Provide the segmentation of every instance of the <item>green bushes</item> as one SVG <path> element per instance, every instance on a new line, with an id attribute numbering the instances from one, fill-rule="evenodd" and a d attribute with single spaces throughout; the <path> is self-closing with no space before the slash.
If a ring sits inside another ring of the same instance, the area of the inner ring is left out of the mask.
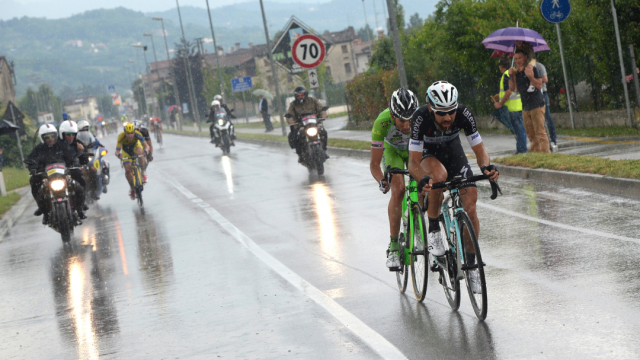
<path id="1" fill-rule="evenodd" d="M 388 107 L 389 100 L 391 93 L 401 86 L 400 85 L 397 74 L 397 70 L 384 71 L 358 76 L 351 81 L 347 83 L 345 87 L 349 98 L 349 103 L 351 110 L 351 121 L 350 126 L 358 128 L 370 128 L 380 112 Z"/>

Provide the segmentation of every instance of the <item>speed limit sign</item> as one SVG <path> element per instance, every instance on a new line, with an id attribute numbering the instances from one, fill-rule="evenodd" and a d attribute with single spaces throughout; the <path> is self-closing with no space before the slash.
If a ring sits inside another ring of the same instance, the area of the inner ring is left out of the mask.
<path id="1" fill-rule="evenodd" d="M 325 47 L 321 39 L 315 35 L 308 34 L 301 36 L 294 42 L 292 48 L 292 56 L 295 62 L 300 66 L 304 68 L 314 68 L 321 64 L 325 56 Z"/>

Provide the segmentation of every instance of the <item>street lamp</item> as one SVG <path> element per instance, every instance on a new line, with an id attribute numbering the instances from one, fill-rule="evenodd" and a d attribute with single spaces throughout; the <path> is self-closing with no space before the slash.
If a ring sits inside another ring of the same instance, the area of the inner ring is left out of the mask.
<path id="1" fill-rule="evenodd" d="M 158 62 L 154 43 L 152 34 L 150 33 L 144 33 L 143 36 L 145 36 L 150 37 L 152 45 L 154 59 L 156 66 L 156 70 L 155 70 L 158 81 L 160 80 L 158 69 Z M 164 109 L 164 101 L 162 101 L 162 96 L 159 97 L 160 105 L 159 103 L 160 109 Z M 160 111 L 160 115 L 163 121 L 164 119 L 165 121 L 164 112 L 164 111 Z M 163 81 L 162 88 L 163 86 L 162 92 L 167 91 L 164 87 L 164 83 Z M 156 90 L 153 87 L 153 82 L 154 84 L 153 78 L 152 81 L 152 90 Z"/>
<path id="2" fill-rule="evenodd" d="M 152 20 L 161 22 L 163 33 L 163 37 L 164 39 L 167 58 L 169 65 L 169 70 L 172 78 L 173 92 L 174 97 L 175 105 L 179 106 L 181 104 L 175 75 L 172 65 L 171 67 L 171 62 L 168 45 L 165 27 L 164 26 L 163 17 L 153 17 Z M 178 120 L 178 126 L 181 131 L 182 129 L 182 122 Z"/>
<path id="3" fill-rule="evenodd" d="M 187 76 L 187 83 L 190 96 L 191 100 L 191 105 L 193 109 L 194 122 L 196 122 L 198 127 L 198 131 L 201 132 L 201 126 L 197 106 L 197 101 L 195 93 L 195 87 L 193 87 L 193 83 L 189 61 L 188 56 L 189 49 L 187 48 L 185 53 L 184 60 L 185 71 Z M 178 0 L 176 0 L 177 10 L 178 12 L 183 41 L 186 46 L 186 39 L 182 22 L 180 9 Z"/>
<path id="4" fill-rule="evenodd" d="M 226 100 L 224 90 L 223 81 L 221 73 L 221 69 L 220 65 L 218 52 L 216 39 L 215 36 L 209 6 L 209 2 L 210 1 L 206 0 L 208 16 L 209 18 L 210 25 L 214 47 L 214 49 L 217 65 L 217 71 L 220 84 L 221 93 L 222 97 Z M 244 97 L 244 92 L 243 95 Z"/>

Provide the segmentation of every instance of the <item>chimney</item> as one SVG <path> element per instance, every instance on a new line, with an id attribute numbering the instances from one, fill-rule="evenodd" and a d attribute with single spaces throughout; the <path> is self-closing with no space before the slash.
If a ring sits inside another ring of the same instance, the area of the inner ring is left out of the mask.
<path id="1" fill-rule="evenodd" d="M 240 43 L 235 43 L 236 49 L 236 51 L 239 51 L 240 49 Z"/>
<path id="2" fill-rule="evenodd" d="M 233 47 L 229 47 L 228 49 L 229 53 L 233 53 L 234 49 Z"/>
<path id="3" fill-rule="evenodd" d="M 218 45 L 217 50 L 218 56 L 224 56 L 224 51 L 223 47 L 219 46 Z"/>
<path id="4" fill-rule="evenodd" d="M 248 45 L 249 47 L 250 48 L 252 49 L 253 47 L 253 45 L 250 41 Z"/>
<path id="5" fill-rule="evenodd" d="M 378 32 L 378 38 L 383 38 L 385 37 L 384 30 L 380 28 L 379 28 L 377 32 Z"/>

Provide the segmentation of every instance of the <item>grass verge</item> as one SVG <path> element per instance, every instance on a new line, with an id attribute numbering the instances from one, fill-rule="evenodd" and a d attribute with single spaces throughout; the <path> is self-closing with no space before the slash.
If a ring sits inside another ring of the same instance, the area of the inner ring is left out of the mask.
<path id="1" fill-rule="evenodd" d="M 562 135 L 574 136 L 595 137 L 621 137 L 640 136 L 640 129 L 621 126 L 614 126 L 610 127 L 597 127 L 593 128 L 571 129 L 563 129 L 557 128 L 557 134 Z"/>
<path id="2" fill-rule="evenodd" d="M 342 112 L 340 113 L 330 114 L 326 117 L 329 118 L 335 118 L 339 117 L 348 116 L 348 112 Z"/>
<path id="3" fill-rule="evenodd" d="M 510 166 L 516 166 L 537 169 L 545 169 L 585 173 L 598 174 L 613 177 L 621 178 L 640 179 L 640 160 L 614 160 L 598 157 L 567 154 L 559 154 L 525 153 L 495 159 L 494 162 Z"/>
<path id="4" fill-rule="evenodd" d="M 364 141 L 332 138 L 331 138 L 328 141 L 328 146 L 361 150 L 369 150 L 371 146 L 370 142 Z M 287 137 L 260 133 L 244 133 L 236 132 L 236 137 L 241 138 L 263 140 L 283 142 L 288 142 Z M 209 134 L 204 132 L 199 133 L 195 131 L 165 130 L 165 132 L 169 133 L 193 135 L 197 135 L 205 137 Z"/>
<path id="5" fill-rule="evenodd" d="M 20 194 L 13 192 L 15 193 L 10 193 L 6 196 L 4 197 L 0 197 L 0 217 L 4 216 L 5 213 L 14 205 L 18 202 L 21 198 Z M 29 196 L 31 195 L 26 195 Z"/>
<path id="6" fill-rule="evenodd" d="M 6 190 L 9 191 L 23 187 L 29 185 L 29 177 L 27 173 L 23 169 L 11 168 L 3 168 L 2 171 L 5 183 Z"/>

